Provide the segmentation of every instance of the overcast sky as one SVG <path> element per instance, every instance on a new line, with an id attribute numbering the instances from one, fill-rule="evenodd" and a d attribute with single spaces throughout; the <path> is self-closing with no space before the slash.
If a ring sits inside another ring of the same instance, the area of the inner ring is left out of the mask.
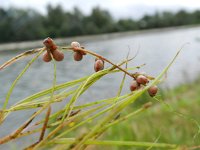
<path id="1" fill-rule="evenodd" d="M 41 13 L 45 13 L 45 8 L 47 4 L 58 5 L 56 4 L 61 4 L 65 10 L 72 10 L 75 5 L 79 8 L 86 14 L 90 13 L 91 9 L 95 6 L 99 6 L 106 9 L 110 11 L 112 15 L 116 18 L 126 17 L 139 18 L 145 14 L 147 13 L 150 14 L 154 13 L 157 11 L 169 10 L 170 11 L 176 11 L 181 9 L 185 9 L 190 11 L 198 9 L 200 10 L 200 0 L 0 0 L 0 7 L 2 7 L 7 8 L 11 6 L 21 8 L 33 8 L 41 12 Z"/>

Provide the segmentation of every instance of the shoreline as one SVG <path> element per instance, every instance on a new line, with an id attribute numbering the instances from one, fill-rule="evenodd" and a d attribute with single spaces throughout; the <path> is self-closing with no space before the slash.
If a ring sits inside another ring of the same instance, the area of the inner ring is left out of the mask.
<path id="1" fill-rule="evenodd" d="M 177 30 L 188 29 L 195 28 L 199 28 L 200 26 L 196 25 L 189 25 L 185 26 L 180 26 L 174 27 L 160 28 L 143 30 L 131 31 L 121 32 L 109 33 L 94 35 L 88 35 L 78 36 L 63 38 L 56 38 L 54 39 L 57 44 L 60 45 L 67 45 L 64 43 L 70 43 L 73 41 L 78 41 L 81 43 L 87 41 L 93 41 L 104 40 L 112 38 L 117 38 L 122 36 L 125 37 L 137 35 L 141 34 L 150 34 L 154 33 L 167 32 Z M 2 44 L 0 44 L 0 52 L 11 51 L 21 50 L 26 49 L 30 49 L 39 47 L 43 47 L 42 41 L 44 40 L 42 39 L 40 40 L 30 41 L 14 42 Z"/>

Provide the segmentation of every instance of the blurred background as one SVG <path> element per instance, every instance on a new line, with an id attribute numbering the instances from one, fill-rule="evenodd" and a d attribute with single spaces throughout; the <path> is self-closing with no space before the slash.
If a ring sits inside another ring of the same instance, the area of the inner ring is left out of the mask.
<path id="1" fill-rule="evenodd" d="M 164 93 L 171 92 L 172 99 L 176 102 L 183 102 L 195 99 L 194 103 L 185 106 L 184 112 L 189 112 L 194 115 L 199 113 L 198 106 L 200 99 L 200 89 L 199 85 L 200 65 L 200 1 L 194 0 L 170 0 L 166 1 L 152 0 L 125 0 L 121 1 L 111 0 L 89 0 L 85 1 L 79 0 L 56 0 L 52 1 L 48 0 L 39 1 L 33 0 L 0 0 L 0 65 L 9 59 L 31 48 L 42 47 L 42 42 L 46 37 L 50 37 L 54 39 L 58 45 L 68 45 L 73 41 L 78 41 L 86 48 L 96 52 L 117 63 L 126 58 L 127 53 L 130 49 L 130 57 L 135 55 L 138 51 L 137 57 L 133 61 L 129 63 L 129 67 L 140 65 L 144 63 L 147 64 L 138 71 L 145 71 L 148 75 L 156 76 L 163 70 L 175 55 L 178 49 L 182 48 L 183 50 L 173 66 L 170 69 L 167 75 L 167 79 L 160 85 Z M 18 84 L 11 97 L 10 105 L 27 96 L 33 94 L 49 87 L 52 85 L 53 71 L 53 65 L 47 63 L 43 63 L 40 57 L 25 74 Z M 65 53 L 65 61 L 57 63 L 57 84 L 76 79 L 93 73 L 94 58 L 87 56 L 80 62 L 73 62 L 73 53 Z M 82 103 L 115 96 L 119 87 L 123 74 L 117 74 L 108 76 L 104 78 L 95 85 L 81 97 L 79 102 Z M 0 72 L 0 90 L 0 107 L 3 104 L 6 94 L 15 78 L 25 66 L 31 57 L 21 60 Z M 28 112 L 26 114 L 15 116 L 11 115 L 5 124 L 0 127 L 0 136 L 6 135 L 16 128 L 9 122 L 11 121 L 19 126 L 25 117 L 23 116 L 32 114 Z M 171 127 L 173 128 L 171 140 L 180 143 L 190 140 L 196 131 L 195 125 L 191 123 L 192 133 L 188 130 L 188 140 L 185 131 L 181 132 L 180 139 L 174 134 L 176 127 Z M 129 84 L 131 79 L 128 76 L 122 93 L 129 93 Z M 18 145 L 28 139 L 24 139 L 18 143 L 11 144 L 10 149 L 14 144 Z M 192 110 L 188 109 L 194 106 L 198 108 Z M 107 63 L 105 67 L 110 67 Z M 59 104 L 56 109 L 59 109 Z M 153 139 L 154 137 L 148 137 Z"/>

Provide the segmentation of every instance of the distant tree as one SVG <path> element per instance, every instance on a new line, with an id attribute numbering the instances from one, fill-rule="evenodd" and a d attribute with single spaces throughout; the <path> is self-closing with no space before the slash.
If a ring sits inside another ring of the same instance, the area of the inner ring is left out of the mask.
<path id="1" fill-rule="evenodd" d="M 200 22 L 200 10 L 198 10 L 194 11 L 191 15 L 192 19 L 192 24 L 199 24 Z"/>
<path id="2" fill-rule="evenodd" d="M 47 15 L 44 22 L 44 26 L 46 27 L 47 33 L 50 37 L 54 38 L 55 37 L 59 37 L 61 34 L 60 30 L 62 26 L 62 24 L 64 24 L 66 20 L 65 13 L 60 5 L 58 5 L 54 7 L 50 5 L 48 5 L 47 8 Z"/>
<path id="3" fill-rule="evenodd" d="M 15 18 L 14 18 L 13 22 L 17 22 L 18 23 L 15 28 L 13 27 L 15 29 L 14 34 L 16 38 L 14 39 L 17 41 L 21 41 L 25 39 L 24 37 L 26 37 L 26 40 L 32 40 L 42 38 L 46 35 L 46 30 L 43 25 L 43 20 L 44 20 L 43 16 L 42 16 L 38 13 L 32 10 L 29 10 L 25 12 L 20 13 L 22 14 Z"/>
<path id="4" fill-rule="evenodd" d="M 81 10 L 76 7 L 71 11 L 64 11 L 61 5 L 54 6 L 48 5 L 47 8 L 47 15 L 42 15 L 34 10 L 28 9 L 20 9 L 12 8 L 6 9 L 0 8 L 0 43 L 5 42 L 15 41 L 32 40 L 43 38 L 47 36 L 53 37 L 67 37 L 71 36 L 95 34 L 125 31 L 156 28 L 175 26 L 193 24 L 200 24 L 200 11 L 198 10 L 191 12 L 186 12 L 185 10 L 181 10 L 175 13 L 170 12 L 166 11 L 162 12 L 157 12 L 152 15 L 145 15 L 139 20 L 128 19 L 124 19 L 114 20 L 109 12 L 98 7 L 94 7 L 89 15 L 84 15 Z"/>
<path id="5" fill-rule="evenodd" d="M 81 35 L 84 34 L 83 21 L 84 16 L 82 12 L 76 7 L 75 6 L 72 12 L 73 13 L 69 13 L 65 14 L 67 15 L 67 22 L 68 24 L 66 28 L 65 28 L 66 30 L 66 34 L 64 35 L 69 36 Z"/>
<path id="6" fill-rule="evenodd" d="M 151 20 L 151 16 L 149 15 L 145 15 L 139 20 L 138 25 L 139 23 L 139 29 L 145 29 L 152 28 L 150 25 Z"/>
<path id="7" fill-rule="evenodd" d="M 175 18 L 173 13 L 166 11 L 165 11 L 161 13 L 160 20 L 160 25 L 161 27 L 165 27 L 174 26 L 175 24 Z"/>
<path id="8" fill-rule="evenodd" d="M 99 33 L 111 32 L 113 31 L 113 27 L 114 23 L 112 18 L 109 12 L 104 10 L 100 9 L 100 7 L 97 7 L 93 8 L 91 15 L 85 18 L 84 24 L 86 24 L 86 28 L 88 28 L 87 25 L 92 26 L 94 27 L 96 32 Z"/>
<path id="9" fill-rule="evenodd" d="M 137 22 L 132 19 L 120 19 L 117 23 L 117 27 L 119 31 L 123 31 L 136 30 L 138 29 L 138 25 Z"/>
<path id="10" fill-rule="evenodd" d="M 12 18 L 9 14 L 9 11 L 3 10 L 5 9 L 0 8 L 0 36 L 1 34 L 0 38 L 0 42 L 3 42 L 12 41 L 13 37 L 12 36 L 14 32 L 13 31 L 12 22 Z"/>
<path id="11" fill-rule="evenodd" d="M 174 17 L 175 17 L 175 25 L 184 25 L 191 24 L 191 18 L 189 17 L 191 17 L 189 13 L 188 14 L 185 10 L 181 10 L 177 12 Z"/>

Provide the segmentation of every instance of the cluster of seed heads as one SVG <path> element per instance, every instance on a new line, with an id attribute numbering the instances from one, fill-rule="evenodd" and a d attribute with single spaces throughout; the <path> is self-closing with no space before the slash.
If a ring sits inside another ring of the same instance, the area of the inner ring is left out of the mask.
<path id="1" fill-rule="evenodd" d="M 76 49 L 81 48 L 80 44 L 77 42 L 73 42 L 72 41 L 71 46 L 74 50 L 74 60 L 77 61 L 81 61 L 84 55 L 86 55 L 86 53 L 82 51 Z M 98 58 L 96 58 L 95 61 L 94 68 L 95 72 L 97 72 L 104 69 L 104 61 Z"/>
<path id="2" fill-rule="evenodd" d="M 44 53 L 43 57 L 43 61 L 46 62 L 50 62 L 52 60 L 52 56 L 56 61 L 62 61 L 64 59 L 64 55 L 63 52 L 59 51 L 56 44 L 55 43 L 52 39 L 48 37 L 49 38 L 46 38 L 43 42 L 43 43 L 45 46 L 47 51 Z M 79 43 L 75 41 L 71 43 L 71 47 L 72 47 L 74 51 L 74 55 L 73 56 L 75 61 L 80 61 L 82 60 L 84 55 L 86 55 L 86 52 L 80 50 L 78 49 L 82 47 L 81 46 L 80 43 Z M 94 68 L 95 72 L 97 72 L 104 69 L 104 61 L 98 58 L 96 58 L 95 61 Z"/>
<path id="3" fill-rule="evenodd" d="M 77 42 L 72 42 L 71 45 L 72 48 L 74 48 L 74 60 L 77 61 L 81 61 L 83 57 L 83 55 L 87 55 L 86 54 L 85 52 L 76 50 L 77 48 L 81 48 L 80 44 Z"/>
<path id="4" fill-rule="evenodd" d="M 64 55 L 63 52 L 60 51 L 55 43 L 52 39 L 48 37 L 43 42 L 46 48 L 46 51 L 43 56 L 43 61 L 45 62 L 49 62 L 52 60 L 52 56 L 56 61 L 61 61 L 64 59 Z M 138 74 L 135 78 L 131 83 L 130 85 L 130 89 L 131 91 L 135 91 L 145 86 L 149 83 L 149 81 L 148 77 L 144 74 L 140 73 L 142 74 Z M 71 43 L 71 47 L 73 48 L 74 54 L 74 60 L 76 61 L 80 61 L 82 60 L 84 55 L 86 55 L 86 52 L 81 50 L 80 51 L 81 45 L 77 42 L 76 41 Z M 100 59 L 101 58 L 96 57 L 94 65 L 94 71 L 97 72 L 104 69 L 104 60 Z M 156 95 L 158 90 L 157 86 L 151 86 L 148 90 L 149 95 L 153 97 L 154 96 Z"/>
<path id="5" fill-rule="evenodd" d="M 131 91 L 135 91 L 141 88 L 143 87 L 141 86 L 146 86 L 149 82 L 149 81 L 148 77 L 142 74 L 139 75 L 132 81 L 130 85 L 130 89 Z M 158 87 L 156 86 L 151 86 L 148 90 L 149 95 L 152 97 L 153 97 L 157 94 L 158 90 Z"/>
<path id="6" fill-rule="evenodd" d="M 43 57 L 43 61 L 48 62 L 50 62 L 52 60 L 52 56 L 56 61 L 62 61 L 64 58 L 64 53 L 58 50 L 56 45 L 52 39 L 48 37 L 49 38 L 46 38 L 43 42 L 43 43 L 45 46 L 47 50 L 44 54 Z"/>

